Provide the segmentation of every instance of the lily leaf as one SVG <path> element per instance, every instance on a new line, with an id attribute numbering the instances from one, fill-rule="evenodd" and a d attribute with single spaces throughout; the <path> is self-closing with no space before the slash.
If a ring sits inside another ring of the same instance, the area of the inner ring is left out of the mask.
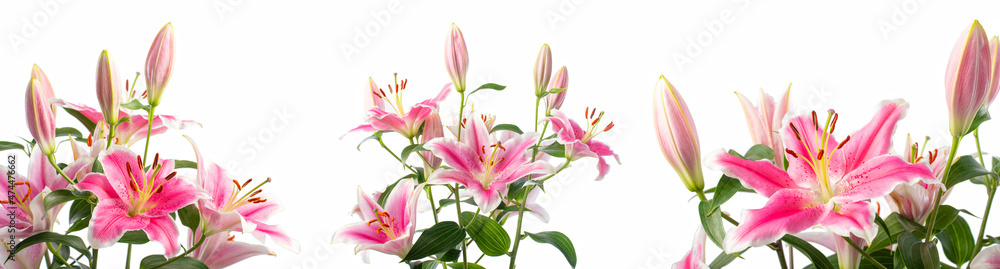
<path id="1" fill-rule="evenodd" d="M 960 157 L 951 167 L 949 173 L 943 181 L 947 189 L 950 189 L 957 184 L 975 177 L 989 175 L 997 178 L 997 174 L 990 171 L 981 165 L 979 163 L 972 155 L 966 155 Z"/>
<path id="2" fill-rule="evenodd" d="M 908 269 L 921 269 L 940 268 L 940 264 L 938 255 L 938 251 L 936 247 L 936 239 L 929 242 L 924 242 L 914 234 L 907 232 L 901 234 L 898 240 L 897 251 L 901 254 L 902 260 Z"/>
<path id="3" fill-rule="evenodd" d="M 465 239 L 465 230 L 456 223 L 452 221 L 444 221 L 436 224 L 423 232 L 413 245 L 411 249 L 403 259 L 404 261 L 416 260 L 451 249 L 460 243 Z"/>
<path id="4" fill-rule="evenodd" d="M 468 94 L 471 95 L 481 90 L 485 89 L 489 89 L 497 91 L 501 91 L 505 89 L 507 87 L 505 86 L 493 83 L 487 83 L 482 85 L 473 91 Z"/>
<path id="5" fill-rule="evenodd" d="M 524 232 L 533 240 L 539 243 L 547 243 L 557 248 L 562 253 L 568 262 L 574 269 L 577 263 L 577 257 L 574 246 L 569 238 L 563 233 L 556 231 L 549 231 L 545 232 L 533 233 Z"/>
<path id="6" fill-rule="evenodd" d="M 410 155 L 415 152 L 427 151 L 429 150 L 425 148 L 424 149 L 423 144 L 413 144 L 405 147 L 402 151 L 400 157 L 404 162 L 408 159 L 409 155 Z"/>
<path id="7" fill-rule="evenodd" d="M 798 250 L 808 258 L 812 263 L 815 268 L 822 269 L 833 269 L 833 266 L 824 254 L 807 242 L 797 237 L 790 235 L 785 235 L 781 240 L 789 244 L 793 247 Z"/>
<path id="8" fill-rule="evenodd" d="M 89 249 L 81 238 L 71 235 L 66 235 L 50 232 L 43 232 L 24 239 L 15 246 L 12 252 L 18 252 L 30 246 L 41 243 L 50 243 L 66 245 L 76 250 L 89 258 L 91 257 Z"/>
<path id="9" fill-rule="evenodd" d="M 972 252 L 975 246 L 975 242 L 972 233 L 968 224 L 963 218 L 959 216 L 949 226 L 936 236 L 940 240 L 943 251 L 948 259 L 959 267 L 970 260 Z"/>
<path id="10" fill-rule="evenodd" d="M 472 212 L 462 212 L 461 225 L 466 228 L 466 231 L 475 242 L 481 251 L 488 256 L 500 256 L 506 254 L 510 246 L 511 240 L 509 235 L 499 224 L 488 217 L 476 214 Z"/>
<path id="11" fill-rule="evenodd" d="M 18 143 L 5 141 L 0 141 L 0 151 L 13 150 L 15 149 L 20 150 L 25 150 L 24 146 Z"/>
<path id="12" fill-rule="evenodd" d="M 523 134 L 523 132 L 518 126 L 511 124 L 498 124 L 491 129 L 490 132 L 491 133 L 498 131 L 505 130 L 514 132 L 518 134 Z"/>
<path id="13" fill-rule="evenodd" d="M 699 217 L 706 233 L 713 243 L 721 249 L 723 240 L 726 235 L 722 225 L 721 210 L 711 210 L 712 200 L 707 200 L 699 202 Z"/>

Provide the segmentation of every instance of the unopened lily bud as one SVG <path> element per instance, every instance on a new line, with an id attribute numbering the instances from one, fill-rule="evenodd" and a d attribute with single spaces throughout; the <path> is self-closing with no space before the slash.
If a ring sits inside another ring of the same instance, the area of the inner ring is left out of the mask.
<path id="1" fill-rule="evenodd" d="M 117 66 L 114 59 L 107 50 L 103 50 L 100 56 L 97 68 L 96 91 L 99 103 L 106 122 L 113 127 L 118 121 L 119 104 L 121 104 L 122 92 L 120 77 Z"/>
<path id="2" fill-rule="evenodd" d="M 994 36 L 990 41 L 989 47 L 990 47 L 990 85 L 988 89 L 988 93 L 986 99 L 985 104 L 988 108 L 996 98 L 1000 89 L 1000 43 L 997 36 Z"/>
<path id="3" fill-rule="evenodd" d="M 32 67 L 31 78 L 39 81 L 41 87 L 41 91 L 45 94 L 46 103 L 49 103 L 50 99 L 55 97 L 54 92 L 49 80 L 43 70 L 36 64 Z M 54 116 L 56 112 L 56 105 L 50 105 Z"/>
<path id="4" fill-rule="evenodd" d="M 40 149 L 46 155 L 51 155 L 55 150 L 55 125 L 51 107 L 44 92 L 41 82 L 37 79 L 32 78 L 27 86 L 25 98 L 25 106 L 26 118 L 29 131 Z"/>
<path id="5" fill-rule="evenodd" d="M 564 89 L 560 92 L 556 93 L 547 95 L 546 100 L 547 107 L 547 111 L 551 111 L 553 109 L 560 109 L 566 97 L 566 93 L 568 89 L 568 69 L 564 66 L 558 70 L 550 89 Z"/>
<path id="6" fill-rule="evenodd" d="M 704 183 L 701 165 L 700 147 L 696 129 L 688 107 L 678 91 L 667 81 L 665 77 L 661 76 L 655 89 L 654 110 L 654 123 L 658 142 L 665 157 L 689 190 L 694 192 L 703 190 Z"/>
<path id="7" fill-rule="evenodd" d="M 946 98 L 949 110 L 950 129 L 952 136 L 961 136 L 968 132 L 978 111 L 985 103 L 990 83 L 990 53 L 989 42 L 983 28 L 978 21 L 974 21 L 972 25 L 961 35 L 954 48 L 948 64 L 945 81 L 946 91 Z"/>
<path id="8" fill-rule="evenodd" d="M 452 24 L 445 46 L 445 65 L 455 87 L 458 92 L 463 92 L 466 87 L 466 76 L 468 68 L 468 52 L 464 38 L 458 27 L 454 24 Z"/>
<path id="9" fill-rule="evenodd" d="M 147 88 L 147 97 L 150 105 L 155 106 L 159 105 L 162 94 L 170 78 L 172 70 L 174 54 L 174 35 L 173 28 L 171 23 L 167 23 L 158 33 L 153 42 L 147 55 L 145 66 L 145 77 Z"/>
<path id="10" fill-rule="evenodd" d="M 536 61 L 534 70 L 535 90 L 536 96 L 542 96 L 547 88 L 551 75 L 552 57 L 550 48 L 548 44 L 543 44 L 538 54 Z"/>

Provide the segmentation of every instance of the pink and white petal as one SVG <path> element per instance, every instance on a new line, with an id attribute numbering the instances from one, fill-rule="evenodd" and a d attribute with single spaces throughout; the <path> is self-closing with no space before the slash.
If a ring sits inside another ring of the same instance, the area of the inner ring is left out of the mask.
<path id="1" fill-rule="evenodd" d="M 580 141 L 576 141 L 576 142 L 564 144 L 564 155 L 571 161 L 575 161 L 584 158 L 591 157 L 596 158 L 600 156 L 592 151 L 588 145 Z"/>
<path id="2" fill-rule="evenodd" d="M 819 224 L 830 231 L 840 236 L 850 236 L 851 234 L 864 239 L 868 242 L 871 242 L 877 234 L 878 229 L 874 222 L 876 210 L 868 201 L 860 201 L 852 203 L 840 204 L 837 208 L 829 213 Z"/>
<path id="3" fill-rule="evenodd" d="M 179 233 L 175 223 L 169 216 L 161 216 L 149 219 L 149 224 L 143 229 L 148 236 L 150 240 L 159 242 L 164 248 L 165 252 L 165 256 L 170 257 L 174 256 L 177 252 L 180 246 L 178 241 Z"/>
<path id="4" fill-rule="evenodd" d="M 225 268 L 251 257 L 263 255 L 275 255 L 268 248 L 262 245 L 250 244 L 242 242 L 232 241 L 228 241 L 227 234 L 218 234 L 206 239 L 206 243 L 209 240 L 218 241 L 218 247 L 212 249 L 205 253 L 199 258 L 208 268 L 215 269 Z"/>
<path id="5" fill-rule="evenodd" d="M 739 179 L 743 186 L 753 189 L 758 193 L 766 197 L 770 197 L 775 193 L 783 189 L 800 189 L 799 185 L 787 173 L 771 163 L 769 160 L 750 161 L 737 157 L 725 152 L 720 152 L 714 155 L 714 159 L 707 162 L 713 168 L 721 171 L 726 175 L 733 178 Z"/>
<path id="6" fill-rule="evenodd" d="M 506 184 L 499 184 L 494 182 L 488 190 L 483 188 L 481 184 L 472 184 L 468 186 L 466 190 L 471 194 L 474 200 L 482 212 L 491 212 L 498 207 L 502 200 L 499 192 L 506 190 Z"/>
<path id="7" fill-rule="evenodd" d="M 205 220 L 204 228 L 206 233 L 213 234 L 230 231 L 241 232 L 250 231 L 256 228 L 252 223 L 248 222 L 237 212 L 230 211 L 228 212 L 219 212 L 207 207 L 202 207 L 201 210 L 202 210 L 201 214 Z"/>
<path id="8" fill-rule="evenodd" d="M 452 83 L 446 83 L 436 96 L 434 98 L 424 101 L 425 103 L 433 105 L 433 107 L 437 108 L 437 104 L 445 99 L 451 91 L 452 89 Z"/>
<path id="9" fill-rule="evenodd" d="M 382 130 L 393 130 L 405 135 L 409 134 L 410 129 L 405 120 L 397 115 L 392 113 L 388 113 L 377 109 L 372 109 L 369 114 L 368 121 L 375 129 Z"/>
<path id="10" fill-rule="evenodd" d="M 435 138 L 425 144 L 424 147 L 432 152 L 436 156 L 440 158 L 449 165 L 458 170 L 467 172 L 476 171 L 482 171 L 482 164 L 478 160 L 479 156 L 476 150 L 467 145 L 451 139 L 441 138 Z"/>
<path id="11" fill-rule="evenodd" d="M 506 185 L 530 174 L 533 175 L 546 175 L 554 173 L 555 169 L 547 162 L 541 161 L 537 161 L 532 163 L 522 165 L 518 167 L 498 172 L 491 185 L 500 185 L 506 187 Z"/>
<path id="12" fill-rule="evenodd" d="M 850 135 L 850 140 L 841 149 L 837 150 L 831 158 L 830 171 L 834 178 L 847 174 L 861 166 L 866 162 L 876 157 L 888 154 L 891 143 L 891 137 L 895 131 L 896 123 L 905 116 L 909 104 L 899 99 L 885 102 L 883 103 L 870 122 L 860 129 Z"/>
<path id="13" fill-rule="evenodd" d="M 265 194 L 265 195 L 256 196 L 267 201 L 260 203 L 251 203 L 240 207 L 235 210 L 247 219 L 259 221 L 266 221 L 272 215 L 283 210 L 283 207 L 277 198 Z"/>
<path id="14" fill-rule="evenodd" d="M 816 142 L 821 140 L 822 132 L 817 129 L 812 120 L 811 115 L 801 115 L 789 119 L 789 124 L 794 125 L 797 131 L 798 135 L 788 125 L 781 129 L 781 135 L 783 144 L 786 149 L 793 151 L 796 155 L 794 156 L 786 152 L 786 158 L 789 164 L 788 173 L 791 178 L 795 178 L 804 189 L 813 186 L 816 181 L 816 176 L 810 163 L 814 163 L 817 157 L 820 146 Z M 833 137 L 833 135 L 829 135 L 825 143 L 827 149 L 832 149 L 836 147 L 837 143 Z M 829 155 L 826 151 L 823 155 Z M 824 156 L 825 159 L 830 157 Z"/>
<path id="15" fill-rule="evenodd" d="M 140 174 L 136 156 L 139 156 L 127 148 L 113 144 L 109 150 L 101 153 L 98 159 L 101 163 L 109 185 L 115 190 L 119 197 L 126 199 L 133 196 L 136 192 L 131 190 L 130 183 L 132 178 L 128 173 L 127 167 L 131 166 L 135 176 Z M 146 183 L 142 180 L 137 180 L 136 182 L 141 188 Z"/>
<path id="16" fill-rule="evenodd" d="M 90 107 L 85 105 L 75 104 L 67 102 L 61 99 L 57 99 L 51 102 L 51 103 L 62 107 L 71 109 L 79 112 L 85 117 L 92 122 L 97 122 L 104 120 L 103 113 L 99 110 Z"/>
<path id="17" fill-rule="evenodd" d="M 295 253 L 299 253 L 301 248 L 299 243 L 295 240 L 289 237 L 281 228 L 276 225 L 272 225 L 261 223 L 257 223 L 257 226 L 253 233 L 254 237 L 264 243 L 265 236 L 268 236 L 278 245 Z"/>
<path id="18" fill-rule="evenodd" d="M 36 244 L 17 252 L 12 259 L 10 256 L 9 246 L 4 245 L 6 249 L 0 250 L 0 268 L 15 269 L 37 269 L 43 267 L 40 267 L 43 255 L 46 250 L 44 244 Z"/>
<path id="19" fill-rule="evenodd" d="M 456 170 L 439 169 L 433 172 L 428 178 L 427 184 L 436 185 L 456 183 L 466 186 L 480 184 L 472 175 L 467 172 Z"/>
<path id="20" fill-rule="evenodd" d="M 66 175 L 77 181 L 82 180 L 92 169 L 94 159 L 89 157 L 82 157 L 67 165 L 63 170 Z M 55 190 L 68 188 L 69 184 L 70 183 L 60 176 L 53 182 L 45 186 Z"/>
<path id="21" fill-rule="evenodd" d="M 977 254 L 970 264 L 970 269 L 991 269 L 1000 268 L 1000 245 L 994 245 L 989 247 L 983 248 L 980 253 Z"/>
<path id="22" fill-rule="evenodd" d="M 412 236 L 403 236 L 395 239 L 390 240 L 383 244 L 371 244 L 365 245 L 359 244 L 355 249 L 355 253 L 361 252 L 367 250 L 371 250 L 381 252 L 387 254 L 395 255 L 401 258 L 405 257 L 408 252 L 412 246 Z"/>
<path id="23" fill-rule="evenodd" d="M 399 181 L 389 194 L 385 202 L 385 210 L 389 215 L 400 219 L 401 223 L 408 223 L 408 218 L 404 218 L 404 216 L 409 216 L 409 210 L 408 206 L 414 193 L 414 188 L 415 182 L 411 179 L 404 179 Z"/>
<path id="24" fill-rule="evenodd" d="M 707 236 L 703 229 L 699 226 L 695 234 L 691 249 L 684 257 L 681 261 L 673 264 L 672 269 L 707 269 L 710 267 L 705 264 L 705 259 L 704 246 Z"/>
<path id="25" fill-rule="evenodd" d="M 603 157 L 599 157 L 598 160 L 597 167 L 598 171 L 598 175 L 596 179 L 594 180 L 598 181 L 602 180 L 608 173 L 610 169 L 610 166 Z"/>
<path id="26" fill-rule="evenodd" d="M 152 195 L 146 203 L 148 205 L 153 205 L 147 209 L 146 214 L 152 217 L 164 216 L 177 210 L 193 203 L 199 198 L 209 198 L 203 191 L 185 179 L 177 176 L 163 184 L 162 191 Z"/>
<path id="27" fill-rule="evenodd" d="M 842 237 L 830 232 L 826 231 L 812 231 L 808 232 L 804 232 L 796 234 L 795 236 L 806 241 L 818 244 L 832 251 L 836 251 L 837 247 L 837 241 L 843 241 Z"/>
<path id="28" fill-rule="evenodd" d="M 371 220 L 377 218 L 377 211 L 385 211 L 373 198 L 364 192 L 359 185 L 357 192 L 358 200 L 358 207 L 360 211 L 362 220 L 366 221 Z"/>
<path id="29" fill-rule="evenodd" d="M 577 141 L 584 136 L 583 130 L 566 116 L 562 111 L 556 110 L 552 110 L 551 113 L 553 117 L 549 117 L 544 119 L 550 122 L 554 132 L 558 134 L 558 141 L 565 144 Z"/>
<path id="30" fill-rule="evenodd" d="M 199 162 L 199 178 L 197 180 L 210 199 L 211 203 L 215 208 L 219 208 L 228 201 L 233 192 L 234 184 L 228 176 L 223 168 L 216 164 L 212 163 L 206 163 L 203 167 L 201 162 Z"/>
<path id="31" fill-rule="evenodd" d="M 111 186 L 104 174 L 96 173 L 92 173 L 85 176 L 84 179 L 77 183 L 76 187 L 80 189 L 89 191 L 93 193 L 98 197 L 100 201 L 115 199 L 120 199 L 117 192 Z"/>
<path id="32" fill-rule="evenodd" d="M 115 244 L 123 235 L 127 231 L 144 229 L 150 222 L 149 218 L 140 216 L 132 217 L 128 216 L 128 206 L 122 200 L 116 199 L 100 200 L 94 209 L 93 214 L 88 231 L 88 238 L 92 247 L 97 248 L 104 248 Z"/>
<path id="33" fill-rule="evenodd" d="M 881 197 L 890 193 L 900 183 L 911 184 L 918 182 L 923 178 L 934 177 L 927 166 L 923 164 L 909 164 L 897 156 L 885 155 L 870 159 L 854 170 L 845 175 L 843 179 L 835 183 L 837 195 L 830 199 L 836 203 L 847 203 Z"/>
<path id="34" fill-rule="evenodd" d="M 528 132 L 521 135 L 515 136 L 511 139 L 501 143 L 505 149 L 501 149 L 501 152 L 493 159 L 501 161 L 494 166 L 494 171 L 502 171 L 510 169 L 512 165 L 517 166 L 521 165 L 527 162 L 530 155 L 526 154 L 528 148 L 535 145 L 538 141 L 539 137 L 539 133 Z M 485 159 L 490 156 L 484 156 Z"/>
<path id="35" fill-rule="evenodd" d="M 59 175 L 49 162 L 45 154 L 41 152 L 40 147 L 35 147 L 32 151 L 29 161 L 27 177 L 30 183 L 34 188 L 34 192 L 32 198 L 39 191 L 45 187 L 49 187 L 54 190 L 65 188 L 69 183 Z"/>
<path id="36" fill-rule="evenodd" d="M 383 233 L 377 233 L 376 228 L 367 224 L 367 221 L 366 221 L 356 223 L 347 225 L 337 230 L 332 239 L 331 243 L 346 243 L 362 245 L 383 244 L 388 241 L 388 237 Z"/>
<path id="37" fill-rule="evenodd" d="M 464 127 L 462 130 L 461 142 L 465 143 L 468 147 L 472 149 L 474 153 L 479 154 L 493 144 L 491 141 L 493 140 L 489 135 L 489 129 L 485 124 L 485 122 L 477 117 L 473 117 L 466 122 Z"/>
<path id="38" fill-rule="evenodd" d="M 757 247 L 773 242 L 786 234 L 798 233 L 818 224 L 831 211 L 832 205 L 818 203 L 814 193 L 808 190 L 794 189 L 784 189 L 773 194 L 763 208 L 746 210 L 744 214 L 744 220 L 739 226 L 729 231 L 723 243 L 724 249 L 727 253 L 735 253 L 749 247 Z"/>
<path id="39" fill-rule="evenodd" d="M 761 111 L 747 98 L 743 95 L 737 92 L 737 96 L 743 109 L 752 140 L 756 144 L 765 144 L 769 136 L 768 135 L 771 126 L 765 126 L 765 121 L 761 118 L 769 115 L 767 114 L 761 114 Z M 764 104 L 761 104 L 763 109 Z"/>

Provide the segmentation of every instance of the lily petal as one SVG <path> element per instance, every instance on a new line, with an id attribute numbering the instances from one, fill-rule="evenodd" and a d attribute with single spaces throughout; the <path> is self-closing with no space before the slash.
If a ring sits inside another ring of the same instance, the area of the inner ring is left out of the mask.
<path id="1" fill-rule="evenodd" d="M 137 217 L 128 217 L 129 208 L 121 199 L 109 199 L 102 200 L 95 206 L 88 233 L 88 238 L 92 247 L 97 248 L 103 248 L 108 247 L 114 244 L 123 236 L 126 231 L 144 229 L 150 222 L 149 218 Z"/>
<path id="2" fill-rule="evenodd" d="M 888 194 L 900 183 L 912 184 L 918 182 L 922 178 L 933 178 L 933 174 L 925 164 L 911 164 L 907 163 L 897 156 L 885 155 L 866 161 L 859 167 L 848 174 L 834 186 L 840 191 L 834 191 L 839 194 L 830 199 L 836 203 L 848 203 L 862 200 L 878 198 Z"/>
<path id="3" fill-rule="evenodd" d="M 178 240 L 179 233 L 175 223 L 169 216 L 163 216 L 149 219 L 149 224 L 143 229 L 148 236 L 150 240 L 156 241 L 162 244 L 165 250 L 165 256 L 170 257 L 176 255 L 180 246 Z"/>
<path id="4" fill-rule="evenodd" d="M 856 169 L 865 162 L 879 156 L 888 154 L 891 143 L 891 137 L 895 131 L 896 123 L 905 116 L 908 104 L 901 100 L 892 100 L 884 103 L 869 123 L 852 134 L 850 140 L 844 145 L 842 149 L 836 150 L 831 158 L 830 172 L 832 177 L 836 178 Z"/>
<path id="5" fill-rule="evenodd" d="M 840 236 L 849 236 L 852 234 L 864 239 L 868 242 L 871 242 L 877 234 L 878 228 L 874 222 L 876 211 L 870 203 L 866 201 L 857 201 L 859 202 L 841 204 L 821 221 L 820 224 L 832 232 Z"/>
<path id="6" fill-rule="evenodd" d="M 716 160 L 707 162 L 711 165 L 714 165 L 726 175 L 733 178 L 739 179 L 743 186 L 753 189 L 758 193 L 766 197 L 770 197 L 775 193 L 783 189 L 800 189 L 797 183 L 785 172 L 767 160 L 750 161 L 737 157 L 725 152 L 721 152 L 714 155 Z"/>
<path id="7" fill-rule="evenodd" d="M 970 264 L 970 269 L 989 269 L 996 268 L 1000 267 L 1000 245 L 994 245 L 989 247 L 983 248 L 980 253 L 977 254 Z"/>
<path id="8" fill-rule="evenodd" d="M 748 247 L 757 247 L 773 242 L 786 234 L 801 232 L 817 224 L 828 215 L 832 206 L 818 203 L 814 193 L 808 190 L 784 189 L 773 194 L 763 208 L 747 210 L 743 222 L 737 227 L 728 232 L 723 244 L 726 253 L 736 253 Z"/>

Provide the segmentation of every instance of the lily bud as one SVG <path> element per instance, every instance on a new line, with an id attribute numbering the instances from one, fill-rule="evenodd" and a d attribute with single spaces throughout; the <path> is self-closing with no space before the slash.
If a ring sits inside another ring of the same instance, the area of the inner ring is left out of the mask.
<path id="1" fill-rule="evenodd" d="M 55 150 L 55 125 L 51 107 L 43 88 L 44 87 L 38 79 L 31 78 L 27 87 L 25 98 L 25 109 L 28 128 L 40 149 L 46 155 L 51 155 Z"/>
<path id="2" fill-rule="evenodd" d="M 978 111 L 985 103 L 990 83 L 990 53 L 989 42 L 984 30 L 978 21 L 974 21 L 968 31 L 963 33 L 958 40 L 952 52 L 947 68 L 945 80 L 946 98 L 949 110 L 950 129 L 952 136 L 963 136 L 969 129 Z"/>
<path id="3" fill-rule="evenodd" d="M 551 85 L 550 89 L 565 89 L 559 93 L 551 94 L 547 95 L 546 99 L 547 109 L 547 113 L 554 109 L 560 109 L 565 99 L 566 95 L 566 90 L 568 90 L 568 70 L 564 65 L 557 73 L 555 76 L 555 80 Z"/>
<path id="4" fill-rule="evenodd" d="M 988 89 L 988 93 L 986 99 L 985 104 L 988 108 L 996 98 L 1000 87 L 1000 42 L 998 42 L 998 37 L 994 36 L 990 41 L 989 48 L 990 46 L 990 60 L 991 58 L 990 66 L 991 70 L 990 75 L 990 85 Z"/>
<path id="5" fill-rule="evenodd" d="M 665 157 L 680 177 L 689 191 L 700 191 L 704 189 L 704 184 L 701 163 L 700 148 L 696 129 L 688 107 L 679 93 L 662 75 L 655 88 L 654 111 L 654 123 L 658 142 Z"/>
<path id="6" fill-rule="evenodd" d="M 55 97 L 53 89 L 46 75 L 42 69 L 36 64 L 32 67 L 31 78 L 39 81 L 41 88 L 42 93 L 45 94 L 45 103 L 49 103 L 50 99 Z M 57 106 L 53 104 L 54 105 L 50 105 L 54 116 L 55 115 Z"/>
<path id="7" fill-rule="evenodd" d="M 122 92 L 120 77 L 117 66 L 113 58 L 107 50 L 103 50 L 100 56 L 97 68 L 96 89 L 98 100 L 103 114 L 107 123 L 113 127 L 118 121 L 119 104 L 121 104 Z"/>
<path id="8" fill-rule="evenodd" d="M 174 35 L 173 28 L 171 23 L 167 23 L 158 33 L 153 42 L 147 55 L 145 66 L 145 77 L 147 88 L 147 97 L 150 105 L 155 106 L 159 105 L 162 94 L 170 78 L 173 64 L 174 48 Z"/>
<path id="9" fill-rule="evenodd" d="M 442 121 L 438 113 L 431 113 L 425 120 L 423 130 L 421 137 L 421 143 L 426 143 L 435 138 L 439 138 L 444 136 L 444 130 Z M 440 158 L 436 157 L 429 151 L 422 151 L 421 154 L 428 162 L 428 166 L 433 169 L 436 169 L 440 167 L 442 161 Z"/>
<path id="10" fill-rule="evenodd" d="M 466 76 L 468 68 L 468 53 L 465 41 L 463 36 L 457 25 L 452 24 L 445 46 L 445 63 L 446 67 L 455 87 L 458 92 L 463 92 L 466 87 Z"/>
<path id="11" fill-rule="evenodd" d="M 551 75 L 552 57 L 550 48 L 548 44 L 543 44 L 538 54 L 534 70 L 535 90 L 536 96 L 542 96 L 547 88 Z"/>
<path id="12" fill-rule="evenodd" d="M 367 112 L 374 108 L 384 109 L 384 101 L 380 95 L 379 88 L 371 77 L 369 77 L 368 93 L 365 95 L 364 108 L 365 117 L 367 120 Z"/>

